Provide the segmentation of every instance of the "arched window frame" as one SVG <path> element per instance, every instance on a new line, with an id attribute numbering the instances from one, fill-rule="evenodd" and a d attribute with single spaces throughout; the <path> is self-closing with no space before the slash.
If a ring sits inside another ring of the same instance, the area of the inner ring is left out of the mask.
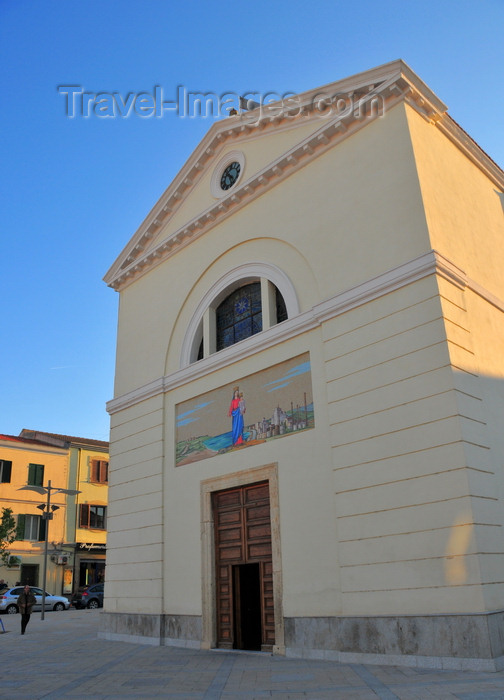
<path id="1" fill-rule="evenodd" d="M 208 357 L 216 352 L 216 333 L 215 312 L 221 302 L 230 294 L 237 289 L 247 284 L 260 281 L 261 285 L 262 316 L 263 332 L 276 325 L 276 310 L 275 287 L 281 293 L 286 306 L 288 319 L 299 313 L 299 306 L 293 285 L 283 271 L 274 265 L 263 263 L 247 263 L 229 272 L 217 281 L 207 292 L 201 300 L 188 326 L 182 346 L 180 367 L 185 367 L 193 363 L 197 360 L 199 348 L 202 340 L 204 348 L 203 358 Z M 249 342 L 249 338 L 242 341 L 237 345 Z"/>

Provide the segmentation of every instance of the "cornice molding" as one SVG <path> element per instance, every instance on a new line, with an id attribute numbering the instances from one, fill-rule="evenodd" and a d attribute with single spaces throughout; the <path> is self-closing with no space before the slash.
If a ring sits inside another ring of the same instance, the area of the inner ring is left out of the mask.
<path id="1" fill-rule="evenodd" d="M 325 322 L 358 307 L 433 274 L 441 277 L 462 290 L 469 288 L 504 313 L 504 301 L 499 299 L 472 280 L 458 266 L 436 251 L 431 251 L 322 302 L 292 318 L 195 363 L 177 370 L 146 385 L 108 402 L 107 410 L 111 415 L 158 395 L 163 394 L 231 365 L 254 354 L 264 351 L 321 326 Z"/>
<path id="2" fill-rule="evenodd" d="M 167 221 L 165 215 L 174 213 L 182 203 L 190 188 L 175 188 L 170 194 L 166 203 L 151 223 L 147 222 L 145 231 L 137 241 L 133 240 L 133 248 L 120 267 L 112 268 L 103 279 L 113 288 L 120 291 L 144 274 L 167 259 L 215 226 L 269 190 L 284 179 L 327 151 L 340 141 L 362 128 L 367 121 L 357 122 L 352 114 L 347 117 L 333 119 L 323 123 L 317 130 L 248 179 L 241 182 L 228 193 L 186 222 L 168 237 L 151 248 L 147 248 L 149 242 Z M 380 116 L 377 112 L 369 118 L 374 120 Z M 270 121 L 261 130 L 271 127 Z M 212 146 L 210 149 L 213 155 L 216 151 Z M 191 179 L 191 183 L 195 183 L 197 179 Z M 351 125 L 350 130 L 345 123 Z M 366 103 L 371 100 L 368 96 Z"/>
<path id="3" fill-rule="evenodd" d="M 67 455 L 69 451 L 69 447 L 62 447 L 45 444 L 33 444 L 14 442 L 0 438 L 0 447 L 6 450 L 9 449 L 27 452 L 53 454 L 63 456 Z"/>
<path id="4" fill-rule="evenodd" d="M 478 145 L 448 114 L 444 114 L 435 124 L 442 132 L 449 139 L 494 183 L 500 190 L 504 190 L 504 175 L 502 170 Z"/>
<path id="5" fill-rule="evenodd" d="M 277 102 L 241 115 L 228 118 L 214 124 L 155 206 L 104 278 L 109 286 L 120 291 L 231 215 L 322 154 L 382 115 L 380 105 L 388 109 L 403 101 L 412 107 L 425 119 L 439 128 L 479 167 L 487 174 L 498 187 L 504 190 L 504 175 L 500 169 L 446 113 L 447 107 L 403 61 L 395 61 L 367 72 L 297 95 L 295 104 L 289 110 Z M 190 192 L 210 165 L 214 166 L 230 146 L 235 149 L 246 140 L 257 139 L 270 130 L 278 130 L 322 121 L 320 127 L 285 153 L 192 218 L 155 246 L 149 248 L 150 243 L 184 202 Z M 329 119 L 321 117 L 319 96 L 345 94 L 353 97 L 355 108 Z"/>

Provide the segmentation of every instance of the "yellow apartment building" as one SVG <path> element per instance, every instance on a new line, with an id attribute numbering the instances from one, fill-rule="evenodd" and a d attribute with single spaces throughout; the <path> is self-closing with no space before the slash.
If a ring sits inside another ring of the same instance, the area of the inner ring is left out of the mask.
<path id="1" fill-rule="evenodd" d="M 11 508 L 20 529 L 20 538 L 8 548 L 11 555 L 10 566 L 0 565 L 0 575 L 10 586 L 19 582 L 37 586 L 42 586 L 43 559 L 47 522 L 49 526 L 48 538 L 50 555 L 47 568 L 47 591 L 53 594 L 61 594 L 64 586 L 65 567 L 73 556 L 60 546 L 66 541 L 68 506 L 66 496 L 55 493 L 51 499 L 51 505 L 57 507 L 50 522 L 43 520 L 40 506 L 46 503 L 46 497 L 29 490 L 18 490 L 25 486 L 46 486 L 50 480 L 52 486 L 68 488 L 69 464 L 69 453 L 67 448 L 41 440 L 18 436 L 0 435 L 0 508 Z"/>
<path id="2" fill-rule="evenodd" d="M 78 495 L 67 497 L 67 517 L 65 538 L 58 546 L 67 553 L 68 559 L 63 572 L 64 578 L 63 593 L 68 595 L 85 586 L 104 581 L 106 560 L 108 485 L 108 465 L 109 461 L 108 442 L 25 429 L 21 432 L 21 436 L 63 444 L 68 456 L 68 488 L 79 490 Z"/>

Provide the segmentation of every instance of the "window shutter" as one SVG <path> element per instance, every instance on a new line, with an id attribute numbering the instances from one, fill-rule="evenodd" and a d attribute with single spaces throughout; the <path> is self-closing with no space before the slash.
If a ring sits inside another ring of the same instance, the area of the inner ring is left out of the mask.
<path id="1" fill-rule="evenodd" d="M 46 531 L 46 527 L 47 525 L 46 520 L 39 516 L 40 517 L 39 532 L 38 540 L 40 541 L 44 541 L 45 539 Z"/>
<path id="2" fill-rule="evenodd" d="M 80 527 L 88 527 L 89 525 L 89 505 L 85 504 L 81 504 L 80 507 L 80 514 L 79 523 Z"/>
<path id="3" fill-rule="evenodd" d="M 90 481 L 96 483 L 107 483 L 108 479 L 108 461 L 102 460 L 94 459 L 90 461 Z"/>
<path id="4" fill-rule="evenodd" d="M 19 539 L 25 539 L 25 516 L 24 514 L 20 514 L 17 518 L 17 526 L 19 537 Z"/>
<path id="5" fill-rule="evenodd" d="M 28 477 L 28 484 L 30 485 L 43 486 L 44 465 L 36 464 L 29 464 Z"/>

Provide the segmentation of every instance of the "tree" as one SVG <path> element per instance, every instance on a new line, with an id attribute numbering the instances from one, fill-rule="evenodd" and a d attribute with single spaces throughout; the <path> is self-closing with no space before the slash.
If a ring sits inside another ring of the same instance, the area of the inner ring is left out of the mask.
<path id="1" fill-rule="evenodd" d="M 17 526 L 15 516 L 14 518 L 12 509 L 3 507 L 0 522 L 0 559 L 5 565 L 8 563 L 9 555 L 9 545 L 17 539 L 19 539 Z"/>

